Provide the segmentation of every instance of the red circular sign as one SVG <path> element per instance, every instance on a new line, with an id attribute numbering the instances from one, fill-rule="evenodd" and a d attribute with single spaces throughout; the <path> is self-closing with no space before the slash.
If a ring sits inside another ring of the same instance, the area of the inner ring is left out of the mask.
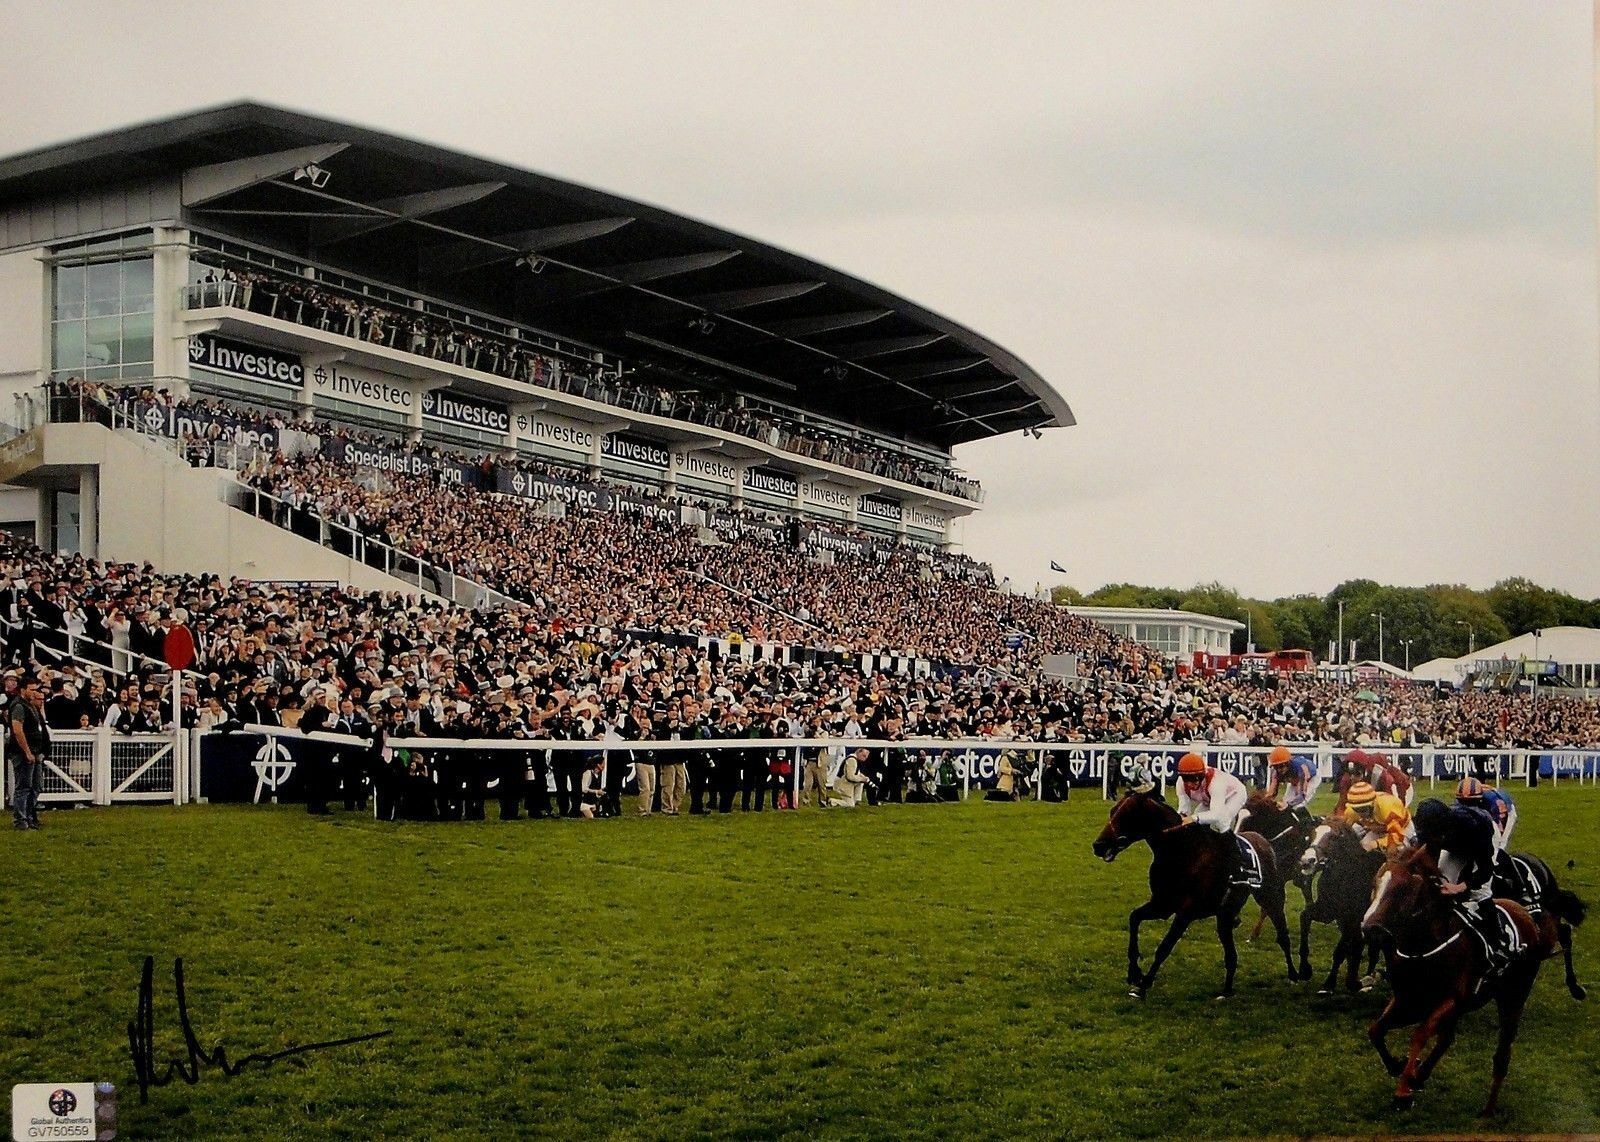
<path id="1" fill-rule="evenodd" d="M 172 626 L 166 633 L 163 649 L 164 660 L 174 671 L 180 671 L 189 667 L 195 661 L 195 649 L 192 635 L 185 626 Z"/>

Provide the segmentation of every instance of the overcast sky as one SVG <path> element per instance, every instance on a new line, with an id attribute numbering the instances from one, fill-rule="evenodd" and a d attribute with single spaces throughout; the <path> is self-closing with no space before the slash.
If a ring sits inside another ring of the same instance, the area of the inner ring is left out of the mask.
<path id="1" fill-rule="evenodd" d="M 1081 590 L 1120 580 L 1180 586 L 1217 578 L 1253 596 L 1324 592 L 1351 576 L 1412 585 L 1524 576 L 1589 597 L 1600 595 L 1600 390 L 1597 339 L 1593 26 L 1589 2 L 1045 3 L 380 3 L 40 4 L 0 0 L 0 70 L 10 94 L 0 123 L 2 154 L 246 96 L 430 141 L 646 200 L 805 254 L 887 287 L 983 332 L 1027 360 L 1069 400 L 1077 427 L 965 446 L 957 459 L 988 488 L 989 505 L 965 527 L 966 549 L 1029 588 L 1058 560 Z"/>

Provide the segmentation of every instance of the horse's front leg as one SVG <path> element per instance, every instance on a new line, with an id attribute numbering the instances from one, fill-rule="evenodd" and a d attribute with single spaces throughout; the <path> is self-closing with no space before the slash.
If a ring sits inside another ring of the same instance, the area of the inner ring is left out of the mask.
<path id="1" fill-rule="evenodd" d="M 1579 1001 L 1585 1000 L 1587 993 L 1579 981 L 1574 970 L 1572 951 L 1572 928 L 1566 920 L 1559 920 L 1557 924 L 1557 936 L 1564 960 L 1566 985 L 1572 998 Z"/>
<path id="2" fill-rule="evenodd" d="M 1140 925 L 1146 921 L 1160 918 L 1162 914 L 1153 901 L 1148 901 L 1131 912 L 1128 919 L 1128 963 L 1127 984 L 1137 985 L 1141 980 L 1139 941 L 1138 936 Z"/>
<path id="3" fill-rule="evenodd" d="M 1216 998 L 1221 999 L 1230 997 L 1233 992 L 1233 985 L 1237 964 L 1237 955 L 1233 930 L 1237 921 L 1236 917 L 1220 911 L 1216 918 L 1218 936 L 1223 948 L 1225 976 L 1222 988 Z"/>
<path id="4" fill-rule="evenodd" d="M 1300 914 L 1300 945 L 1299 954 L 1300 958 L 1298 978 L 1308 981 L 1312 975 L 1312 968 L 1309 955 L 1310 937 L 1311 929 L 1314 922 L 1313 912 L 1311 908 L 1307 908 Z"/>
<path id="5" fill-rule="evenodd" d="M 1439 1032 L 1442 1024 L 1447 1020 L 1451 1020 L 1456 1010 L 1456 1001 L 1452 998 L 1447 998 L 1422 1021 L 1413 1035 L 1406 1061 L 1399 1075 L 1393 1101 L 1394 1109 L 1410 1109 L 1414 1101 L 1415 1091 L 1420 1087 L 1419 1070 L 1422 1053 L 1429 1039 Z"/>
<path id="6" fill-rule="evenodd" d="M 1156 950 L 1149 970 L 1130 988 L 1129 995 L 1134 998 L 1143 999 L 1151 986 L 1160 967 L 1194 918 L 1180 911 L 1176 915 Z"/>
<path id="7" fill-rule="evenodd" d="M 1398 1009 L 1398 1000 L 1392 996 L 1384 1009 L 1368 1029 L 1369 1040 L 1378 1053 L 1387 1073 L 1391 1076 L 1399 1076 L 1403 1064 L 1387 1049 L 1386 1038 L 1389 1031 L 1399 1024 Z"/>

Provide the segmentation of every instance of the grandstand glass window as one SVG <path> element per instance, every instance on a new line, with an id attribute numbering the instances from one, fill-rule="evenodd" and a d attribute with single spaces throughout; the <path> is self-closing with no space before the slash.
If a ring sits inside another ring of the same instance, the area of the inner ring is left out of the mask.
<path id="1" fill-rule="evenodd" d="M 1181 650 L 1181 630 L 1176 624 L 1158 624 L 1141 623 L 1135 625 L 1133 637 L 1136 641 L 1166 654 L 1178 654 Z"/>
<path id="2" fill-rule="evenodd" d="M 149 378 L 153 370 L 154 322 L 153 266 L 150 231 L 138 231 L 56 249 L 52 255 L 52 373 L 59 378 L 79 376 L 93 380 L 115 382 L 125 378 Z"/>

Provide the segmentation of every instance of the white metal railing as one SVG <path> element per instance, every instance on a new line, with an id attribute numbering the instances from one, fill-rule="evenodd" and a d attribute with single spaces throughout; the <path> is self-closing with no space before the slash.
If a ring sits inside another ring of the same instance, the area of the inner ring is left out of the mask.
<path id="1" fill-rule="evenodd" d="M 39 800 L 43 804 L 78 804 L 103 806 L 126 802 L 162 802 L 181 804 L 191 800 L 188 734 L 120 734 L 105 726 L 87 730 L 50 730 L 50 755 L 40 763 L 45 766 Z M 15 748 L 8 734 L 0 738 L 0 786 L 9 804 L 11 776 L 8 756 Z"/>
<path id="2" fill-rule="evenodd" d="M 330 521 L 309 507 L 295 507 L 283 499 L 236 481 L 226 488 L 226 502 L 231 506 L 394 577 L 468 608 L 479 609 L 496 606 L 518 609 L 527 605 L 486 585 L 398 549 L 353 528 Z M 313 526 L 296 527 L 297 519 Z"/>
<path id="3" fill-rule="evenodd" d="M 1251 782 L 1270 751 L 1265 747 L 1225 747 L 1130 743 L 1046 743 L 978 738 L 893 741 L 863 738 L 771 739 L 721 739 L 638 742 L 615 739 L 575 741 L 392 737 L 387 744 L 436 758 L 460 751 L 600 755 L 609 775 L 612 765 L 622 766 L 616 785 L 632 785 L 637 753 L 662 764 L 675 755 L 735 752 L 788 759 L 792 769 L 780 787 L 797 801 L 803 791 L 805 763 L 820 756 L 830 775 L 848 749 L 902 754 L 908 789 L 916 785 L 962 800 L 996 786 L 1003 753 L 1012 758 L 1018 798 L 1041 800 L 1094 789 L 1107 799 L 1143 765 L 1165 793 L 1183 753 L 1197 751 L 1218 768 Z M 182 803 L 205 798 L 202 742 L 209 737 L 241 737 L 193 730 L 173 735 L 121 735 L 103 726 L 91 731 L 51 731 L 52 751 L 44 776 L 41 802 L 103 805 L 144 801 Z M 1547 781 L 1600 785 L 1600 750 L 1536 750 L 1423 747 L 1383 751 L 1391 760 L 1410 762 L 1415 780 L 1431 791 L 1468 773 L 1531 784 L 1542 763 L 1551 763 Z M 242 735 L 369 750 L 368 739 L 344 734 L 305 734 L 287 727 L 250 725 Z M 1314 756 L 1324 777 L 1332 777 L 1345 747 L 1316 742 L 1296 751 Z M 948 761 L 955 784 L 939 783 L 938 773 Z M 0 764 L 0 790 L 9 790 L 9 769 Z M 6 758 L 5 743 L 0 742 L 0 763 Z"/>

